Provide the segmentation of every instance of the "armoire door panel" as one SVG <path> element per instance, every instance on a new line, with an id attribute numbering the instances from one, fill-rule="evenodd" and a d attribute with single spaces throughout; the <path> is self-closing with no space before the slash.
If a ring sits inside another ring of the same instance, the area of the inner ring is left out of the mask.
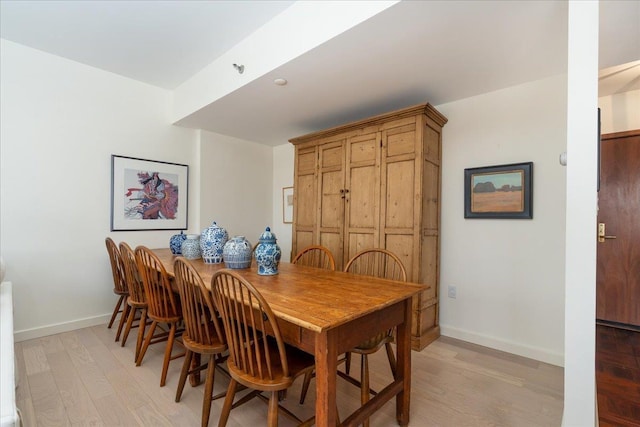
<path id="1" fill-rule="evenodd" d="M 415 251 L 414 238 L 413 234 L 387 234 L 385 237 L 385 248 L 399 257 L 407 273 L 407 280 L 413 282 L 418 282 L 419 278 L 415 277 L 414 270 L 414 257 Z"/>
<path id="2" fill-rule="evenodd" d="M 427 298 L 437 298 L 437 290 L 438 276 L 439 274 L 437 261 L 438 251 L 438 235 L 435 236 L 422 236 L 422 251 L 421 256 L 422 278 L 419 282 L 431 285 L 431 288 L 425 291 Z"/>
<path id="3" fill-rule="evenodd" d="M 363 162 L 375 164 L 378 150 L 378 140 L 375 133 L 351 138 L 349 140 L 349 164 L 352 165 Z"/>
<path id="4" fill-rule="evenodd" d="M 378 181 L 376 177 L 378 173 L 376 166 L 351 168 L 349 171 L 350 177 L 349 193 L 345 194 L 348 201 L 348 212 L 347 227 L 367 228 L 374 228 L 377 224 L 377 185 Z"/>
<path id="5" fill-rule="evenodd" d="M 347 237 L 347 247 L 345 253 L 345 263 L 354 256 L 354 255 L 363 250 L 366 249 L 378 247 L 377 243 L 374 239 L 373 233 L 350 233 Z"/>
<path id="6" fill-rule="evenodd" d="M 422 225 L 424 229 L 437 230 L 439 222 L 439 184 L 440 170 L 439 166 L 427 161 L 423 163 L 423 194 L 422 198 L 423 212 L 423 223 Z"/>
<path id="7" fill-rule="evenodd" d="M 301 149 L 297 156 L 297 171 L 298 175 L 314 174 L 316 169 L 316 165 L 317 155 L 316 147 L 310 147 L 312 148 Z"/>
<path id="8" fill-rule="evenodd" d="M 415 187 L 415 161 L 410 161 L 387 163 L 386 172 L 386 199 L 384 223 L 386 228 L 400 227 L 407 228 L 414 228 L 414 211 L 416 202 Z"/>
<path id="9" fill-rule="evenodd" d="M 433 125 L 432 121 L 428 120 L 426 125 L 424 129 L 424 137 L 425 141 L 424 148 L 424 159 L 436 165 L 440 165 L 440 133 L 431 126 Z"/>
<path id="10" fill-rule="evenodd" d="M 344 161 L 344 153 L 341 140 L 337 143 L 331 145 L 333 146 L 323 148 L 320 153 L 320 161 L 321 169 L 333 168 L 337 168 L 341 169 Z"/>
<path id="11" fill-rule="evenodd" d="M 347 245 L 346 250 L 342 250 L 345 263 L 360 250 L 379 246 L 379 205 L 380 193 L 379 162 L 380 157 L 379 136 L 378 132 L 363 131 L 361 135 L 351 136 L 347 139 L 347 144 L 345 192 L 345 227 L 344 234 Z"/>
<path id="12" fill-rule="evenodd" d="M 295 193 L 296 199 L 296 227 L 307 226 L 311 227 L 315 226 L 316 220 L 316 188 L 316 180 L 315 175 L 311 174 L 312 175 L 299 175 L 296 182 L 296 189 Z"/>
<path id="13" fill-rule="evenodd" d="M 342 170 L 322 173 L 320 209 L 320 227 L 342 228 L 343 224 L 343 218 L 344 200 L 342 197 L 343 184 L 344 178 Z"/>
<path id="14" fill-rule="evenodd" d="M 341 229 L 339 233 L 323 232 L 321 230 L 320 235 L 319 244 L 329 249 L 333 256 L 336 264 L 336 269 L 342 270 L 343 261 L 343 257 L 342 252 L 343 252 L 342 243 L 342 232 Z"/>
<path id="15" fill-rule="evenodd" d="M 305 231 L 297 230 L 295 235 L 297 244 L 296 254 L 292 254 L 292 256 L 296 255 L 299 251 L 308 246 L 312 245 L 314 240 L 312 231 Z"/>
<path id="16" fill-rule="evenodd" d="M 386 130 L 386 149 L 387 157 L 392 157 L 400 155 L 414 153 L 415 151 L 415 141 L 416 137 L 415 130 L 415 123 L 397 128 Z"/>

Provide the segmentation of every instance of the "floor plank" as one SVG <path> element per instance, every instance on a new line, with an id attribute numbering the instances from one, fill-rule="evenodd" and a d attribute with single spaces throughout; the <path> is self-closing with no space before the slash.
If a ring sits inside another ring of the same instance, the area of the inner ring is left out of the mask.
<path id="1" fill-rule="evenodd" d="M 596 326 L 596 373 L 598 412 L 600 426 L 640 427 L 640 361 L 636 356 L 640 354 L 640 332 L 601 325 Z"/>
<path id="2" fill-rule="evenodd" d="M 67 414 L 70 422 L 74 425 L 85 423 L 88 425 L 102 425 L 101 417 L 96 408 L 67 352 L 61 351 L 62 352 L 51 353 L 47 355 L 51 370 Z"/>
<path id="3" fill-rule="evenodd" d="M 19 406 L 27 426 L 101 425 L 108 426 L 191 426 L 200 424 L 203 393 L 203 386 L 192 387 L 187 383 L 180 403 L 175 403 L 175 393 L 183 358 L 170 362 L 166 387 L 158 387 L 163 358 L 164 342 L 150 347 L 141 366 L 135 367 L 134 359 L 136 329 L 124 347 L 114 341 L 116 329 L 101 325 L 16 344 L 18 376 L 23 376 L 17 392 Z M 441 337 L 421 352 L 412 352 L 411 426 L 560 426 L 562 417 L 563 372 L 561 368 L 445 337 Z M 232 411 L 228 427 L 260 426 L 266 423 L 267 405 L 257 399 Z M 298 379 L 281 404 L 304 420 L 314 414 L 315 393 L 313 381 L 305 405 L 298 405 L 301 383 Z M 336 382 L 340 417 L 344 419 L 359 406 L 359 389 L 340 379 Z M 383 351 L 370 356 L 371 384 L 373 389 L 381 389 L 392 379 L 386 356 Z M 382 407 L 370 420 L 372 427 L 386 427 L 395 425 L 395 405 L 390 402 Z M 223 402 L 222 398 L 213 402 L 209 425 L 216 425 Z M 229 381 L 217 371 L 214 394 L 226 390 Z M 281 413 L 279 425 L 283 427 L 295 426 L 294 422 Z M 359 357 L 352 362 L 352 373 L 359 373 Z"/>

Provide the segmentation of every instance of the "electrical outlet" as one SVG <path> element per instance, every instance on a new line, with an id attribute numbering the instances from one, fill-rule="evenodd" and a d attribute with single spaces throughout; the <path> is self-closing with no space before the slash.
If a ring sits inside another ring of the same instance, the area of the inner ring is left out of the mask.
<path id="1" fill-rule="evenodd" d="M 448 288 L 448 297 L 451 298 L 455 299 L 457 294 L 457 290 L 455 286 L 449 285 Z"/>

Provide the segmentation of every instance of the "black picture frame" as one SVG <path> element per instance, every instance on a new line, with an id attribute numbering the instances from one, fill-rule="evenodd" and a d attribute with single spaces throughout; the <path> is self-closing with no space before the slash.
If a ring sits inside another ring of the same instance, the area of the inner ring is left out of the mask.
<path id="1" fill-rule="evenodd" d="M 116 155 L 111 155 L 111 204 L 110 227 L 111 231 L 173 230 L 186 230 L 188 226 L 188 165 L 152 160 Z"/>
<path id="2" fill-rule="evenodd" d="M 533 219 L 533 162 L 517 163 L 464 169 L 464 218 L 519 219 Z"/>

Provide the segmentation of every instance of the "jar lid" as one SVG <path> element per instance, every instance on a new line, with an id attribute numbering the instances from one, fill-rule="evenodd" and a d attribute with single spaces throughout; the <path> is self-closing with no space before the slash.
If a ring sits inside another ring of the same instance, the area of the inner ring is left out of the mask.
<path id="1" fill-rule="evenodd" d="M 276 238 L 275 234 L 271 232 L 270 227 L 266 227 L 265 232 L 261 234 L 261 235 L 259 239 L 260 242 L 269 243 L 274 243 L 276 242 Z"/>
<path id="2" fill-rule="evenodd" d="M 188 234 L 186 235 L 187 239 L 197 239 L 201 236 L 197 234 Z"/>

